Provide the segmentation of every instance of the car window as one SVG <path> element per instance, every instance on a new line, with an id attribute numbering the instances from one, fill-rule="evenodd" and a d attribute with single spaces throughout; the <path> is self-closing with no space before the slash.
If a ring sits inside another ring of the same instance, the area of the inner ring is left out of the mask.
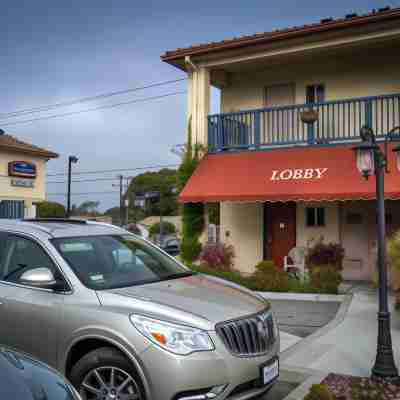
<path id="1" fill-rule="evenodd" d="M 58 270 L 50 258 L 41 247 L 41 246 L 32 240 L 17 236 L 8 236 L 3 253 L 1 269 L 1 280 L 11 282 L 18 283 L 21 276 L 24 272 L 37 268 L 45 267 L 51 270 L 56 278 L 60 277 Z"/>
<path id="2" fill-rule="evenodd" d="M 101 236 L 93 236 L 52 239 L 52 243 L 74 271 L 77 276 L 87 287 L 98 290 L 130 286 L 174 278 L 191 274 L 188 270 L 139 237 L 131 235 L 105 235 Z"/>

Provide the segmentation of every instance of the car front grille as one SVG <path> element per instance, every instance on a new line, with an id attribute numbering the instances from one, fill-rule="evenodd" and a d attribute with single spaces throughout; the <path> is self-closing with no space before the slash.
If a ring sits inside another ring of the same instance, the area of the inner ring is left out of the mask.
<path id="1" fill-rule="evenodd" d="M 216 326 L 217 333 L 227 348 L 233 355 L 242 357 L 249 356 L 255 356 L 264 354 L 268 352 L 276 339 L 274 336 L 274 323 L 271 311 L 265 311 L 254 315 L 239 319 L 221 323 Z"/>

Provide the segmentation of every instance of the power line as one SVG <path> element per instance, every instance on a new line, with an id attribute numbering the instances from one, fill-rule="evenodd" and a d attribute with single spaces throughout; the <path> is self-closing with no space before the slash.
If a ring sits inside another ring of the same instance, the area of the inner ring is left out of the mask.
<path id="1" fill-rule="evenodd" d="M 93 182 L 110 181 L 114 181 L 118 179 L 118 177 L 113 177 L 115 178 L 95 178 L 91 179 L 73 180 L 70 182 L 74 183 L 84 183 Z M 62 180 L 64 181 L 49 181 L 45 183 L 47 184 L 64 184 L 68 182 L 67 180 Z"/>
<path id="2" fill-rule="evenodd" d="M 82 110 L 65 113 L 60 114 L 56 114 L 44 117 L 40 117 L 31 119 L 23 120 L 18 120 L 14 122 L 9 122 L 1 125 L 4 126 L 10 126 L 27 123 L 30 123 L 43 120 L 47 120 L 57 118 L 70 116 L 84 113 L 91 112 L 102 109 L 109 109 L 131 104 L 151 101 L 164 98 L 178 95 L 187 93 L 184 91 L 178 91 L 176 92 L 168 93 L 163 95 L 155 96 L 139 99 L 116 103 L 95 107 Z"/>
<path id="3" fill-rule="evenodd" d="M 88 195 L 94 195 L 111 194 L 119 194 L 119 192 L 117 191 L 104 191 L 100 192 L 100 191 L 98 192 L 85 192 L 75 193 L 71 193 L 71 196 Z M 49 196 L 67 196 L 67 193 L 50 193 L 46 195 Z"/>
<path id="4" fill-rule="evenodd" d="M 117 172 L 134 171 L 139 170 L 154 169 L 169 168 L 176 167 L 180 164 L 166 164 L 162 165 L 152 165 L 140 167 L 136 167 L 120 169 L 98 170 L 80 171 L 71 173 L 74 175 L 99 174 L 100 173 L 110 173 Z M 45 175 L 48 177 L 53 176 L 64 176 L 68 174 L 66 173 L 55 173 L 51 174 L 49 174 Z M 113 179 L 117 179 L 117 176 L 116 178 Z"/>
<path id="5" fill-rule="evenodd" d="M 43 112 L 48 111 L 62 107 L 65 107 L 83 103 L 125 94 L 147 89 L 166 85 L 180 82 L 186 80 L 186 78 L 179 78 L 181 79 L 170 80 L 148 84 L 146 85 L 122 90 L 103 93 L 96 95 L 84 97 L 68 101 L 59 102 L 54 104 L 34 107 L 5 113 L 0 113 L 0 119 L 7 119 L 23 115 L 33 114 L 39 112 Z"/>

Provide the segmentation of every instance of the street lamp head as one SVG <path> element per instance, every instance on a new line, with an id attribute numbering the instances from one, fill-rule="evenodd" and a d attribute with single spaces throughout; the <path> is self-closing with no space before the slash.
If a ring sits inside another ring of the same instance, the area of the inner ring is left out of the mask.
<path id="1" fill-rule="evenodd" d="M 72 163 L 77 163 L 79 159 L 77 158 L 79 157 L 73 156 L 69 156 L 69 161 Z"/>
<path id="2" fill-rule="evenodd" d="M 356 153 L 357 163 L 357 167 L 362 176 L 367 180 L 375 171 L 375 154 L 374 156 L 376 145 L 372 145 L 369 143 L 362 143 L 359 145 L 352 148 Z"/>

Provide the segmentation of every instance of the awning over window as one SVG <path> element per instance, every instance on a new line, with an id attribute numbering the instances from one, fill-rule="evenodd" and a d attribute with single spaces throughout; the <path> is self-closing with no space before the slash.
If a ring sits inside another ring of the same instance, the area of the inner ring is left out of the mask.
<path id="1" fill-rule="evenodd" d="M 335 147 L 318 147 L 283 149 L 267 151 L 250 151 L 244 152 L 212 154 L 205 156 L 179 196 L 180 202 L 209 202 L 232 201 L 252 202 L 259 201 L 281 202 L 290 201 L 322 201 L 369 200 L 375 198 L 375 177 L 371 178 L 367 181 L 361 176 L 356 166 L 356 153 L 348 146 L 339 146 Z M 389 167 L 390 173 L 385 175 L 385 196 L 389 199 L 400 199 L 400 171 L 396 168 L 395 155 L 389 147 Z"/>

